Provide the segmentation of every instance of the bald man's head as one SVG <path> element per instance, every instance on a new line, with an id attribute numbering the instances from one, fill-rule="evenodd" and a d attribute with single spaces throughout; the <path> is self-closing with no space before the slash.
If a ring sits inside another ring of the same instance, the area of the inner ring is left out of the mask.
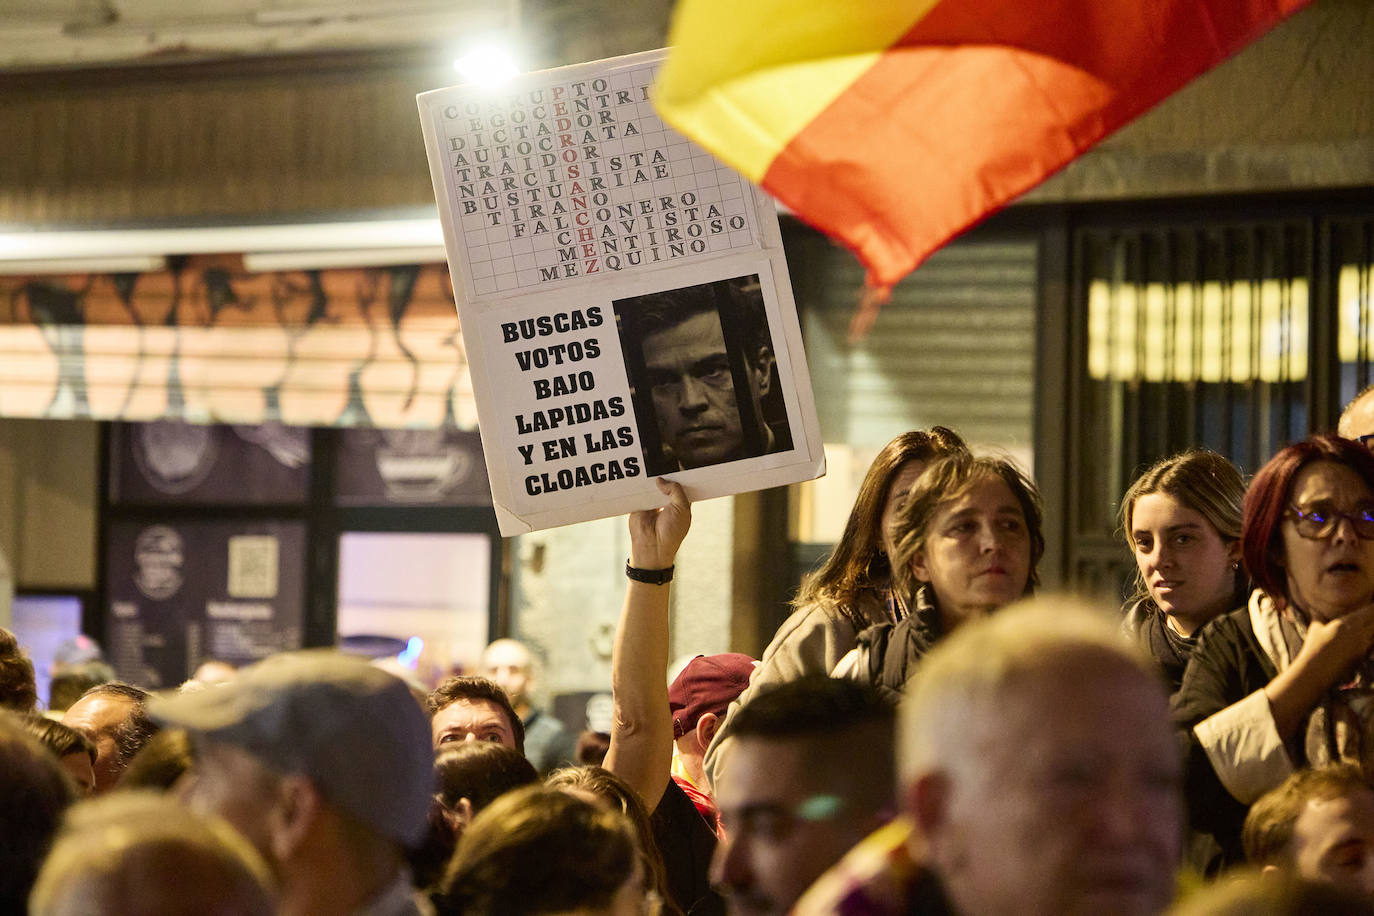
<path id="1" fill-rule="evenodd" d="M 1337 433 L 1345 438 L 1358 440 L 1366 436 L 1374 435 L 1374 384 L 1363 390 L 1345 406 L 1338 423 Z"/>
<path id="2" fill-rule="evenodd" d="M 502 638 L 490 643 L 481 655 L 480 673 L 501 687 L 506 693 L 515 709 L 523 715 L 531 702 L 530 697 L 535 676 L 535 666 L 533 656 L 524 644 L 514 639 Z"/>

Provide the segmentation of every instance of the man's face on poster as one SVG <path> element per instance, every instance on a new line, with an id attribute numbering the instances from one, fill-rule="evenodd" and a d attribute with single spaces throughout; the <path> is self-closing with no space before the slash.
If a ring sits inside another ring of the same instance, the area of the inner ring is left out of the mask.
<path id="1" fill-rule="evenodd" d="M 681 322 L 646 334 L 643 341 L 646 369 L 663 444 L 684 468 L 703 467 L 739 457 L 745 438 L 720 318 L 713 310 L 691 314 Z M 751 392 L 757 417 L 758 400 L 766 394 L 773 360 L 767 349 L 761 349 L 750 361 Z"/>

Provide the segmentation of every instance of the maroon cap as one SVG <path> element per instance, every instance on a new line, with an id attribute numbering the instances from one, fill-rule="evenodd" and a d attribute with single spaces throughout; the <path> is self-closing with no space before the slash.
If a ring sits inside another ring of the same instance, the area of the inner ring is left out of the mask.
<path id="1" fill-rule="evenodd" d="M 693 730 L 702 716 L 709 713 L 723 715 L 730 703 L 743 692 L 757 663 L 752 657 L 739 653 L 723 653 L 708 656 L 699 655 L 689 661 L 669 687 L 669 705 L 673 714 L 674 738 L 679 738 Z"/>

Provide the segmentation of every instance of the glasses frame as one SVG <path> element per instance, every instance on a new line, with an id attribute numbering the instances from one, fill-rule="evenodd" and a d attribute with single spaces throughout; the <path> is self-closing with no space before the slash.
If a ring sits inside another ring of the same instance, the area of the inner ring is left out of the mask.
<path id="1" fill-rule="evenodd" d="M 1342 520 L 1348 521 L 1357 538 L 1361 540 L 1374 540 L 1374 517 L 1358 518 L 1359 513 L 1369 514 L 1371 510 L 1363 509 L 1352 512 L 1344 512 L 1333 509 L 1328 510 L 1328 517 L 1317 530 L 1304 530 L 1304 526 L 1311 528 L 1315 523 L 1309 516 L 1315 509 L 1303 510 L 1296 506 L 1290 505 L 1284 516 L 1294 523 L 1295 529 L 1300 536 L 1310 540 L 1324 540 L 1335 534 Z M 1362 529 L 1362 525 L 1368 529 Z"/>

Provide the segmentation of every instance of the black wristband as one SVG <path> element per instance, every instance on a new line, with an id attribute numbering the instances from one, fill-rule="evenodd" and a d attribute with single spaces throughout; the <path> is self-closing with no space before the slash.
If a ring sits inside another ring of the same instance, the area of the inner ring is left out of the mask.
<path id="1" fill-rule="evenodd" d="M 672 580 L 675 566 L 671 565 L 662 569 L 644 569 L 633 567 L 627 558 L 625 569 L 626 576 L 632 580 L 653 585 L 664 585 Z"/>

